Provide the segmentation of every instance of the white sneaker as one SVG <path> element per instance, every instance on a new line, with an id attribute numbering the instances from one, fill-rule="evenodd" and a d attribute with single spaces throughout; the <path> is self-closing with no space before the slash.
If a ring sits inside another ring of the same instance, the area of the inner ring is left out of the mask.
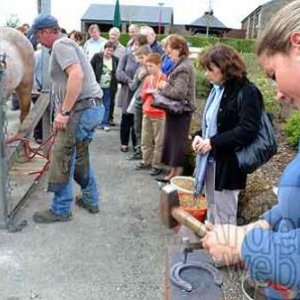
<path id="1" fill-rule="evenodd" d="M 104 132 L 105 130 L 106 132 L 110 131 L 110 127 L 108 126 L 104 126 L 103 130 L 104 128 Z"/>

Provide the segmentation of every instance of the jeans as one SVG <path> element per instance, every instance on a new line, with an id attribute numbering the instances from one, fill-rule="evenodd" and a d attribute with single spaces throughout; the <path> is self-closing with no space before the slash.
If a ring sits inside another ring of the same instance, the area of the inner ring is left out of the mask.
<path id="1" fill-rule="evenodd" d="M 103 99 L 102 97 L 104 108 L 105 106 L 105 112 L 101 125 L 104 126 L 108 126 L 109 124 L 109 117 L 111 101 L 111 92 L 109 88 L 104 88 L 103 91 Z"/>
<path id="2" fill-rule="evenodd" d="M 111 95 L 111 99 L 109 113 L 109 121 L 112 122 L 113 122 L 114 118 L 114 112 L 115 102 L 116 94 L 114 93 L 112 94 Z"/>
<path id="3" fill-rule="evenodd" d="M 70 169 L 69 181 L 65 184 L 59 185 L 59 189 L 54 191 L 54 196 L 51 209 L 54 213 L 59 214 L 70 214 L 71 205 L 73 198 L 73 178 L 75 169 L 76 157 L 76 144 L 83 142 L 91 142 L 95 131 L 96 127 L 100 125 L 104 114 L 104 107 L 101 103 L 101 106 L 97 106 L 85 110 L 80 117 L 77 128 L 75 134 L 74 144 L 71 152 Z M 92 167 L 91 168 L 92 164 L 89 164 L 87 174 L 82 174 L 85 178 L 85 184 L 81 184 L 82 200 L 88 205 L 93 208 L 97 208 L 99 199 L 99 193 L 96 181 Z M 87 148 L 86 155 L 89 153 Z"/>

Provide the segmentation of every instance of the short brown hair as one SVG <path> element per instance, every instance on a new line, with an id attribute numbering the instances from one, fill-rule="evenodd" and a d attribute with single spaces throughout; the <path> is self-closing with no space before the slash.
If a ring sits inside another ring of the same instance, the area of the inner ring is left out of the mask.
<path id="1" fill-rule="evenodd" d="M 115 44 L 109 41 L 107 41 L 104 45 L 104 49 L 108 48 L 112 48 L 114 51 L 116 47 L 115 48 Z"/>
<path id="2" fill-rule="evenodd" d="M 229 80 L 235 79 L 239 80 L 247 75 L 246 66 L 245 62 L 237 51 L 231 47 L 223 44 L 217 44 L 207 50 L 202 54 L 200 56 L 200 62 L 201 66 L 205 69 L 212 70 L 212 64 L 219 68 L 224 78 L 225 82 Z"/>
<path id="3" fill-rule="evenodd" d="M 157 53 L 152 53 L 148 54 L 148 55 L 146 59 L 146 63 L 148 62 L 152 63 L 156 65 L 161 65 L 162 61 L 161 59 L 161 55 Z"/>
<path id="4" fill-rule="evenodd" d="M 136 41 L 138 45 L 139 46 L 143 46 L 148 44 L 147 38 L 146 36 L 142 34 L 138 34 Z"/>
<path id="5" fill-rule="evenodd" d="M 83 38 L 83 37 L 80 31 L 74 30 L 72 30 L 69 34 L 68 36 L 70 39 L 73 34 L 74 36 L 75 41 L 82 42 Z"/>
<path id="6" fill-rule="evenodd" d="M 170 49 L 174 49 L 179 50 L 179 56 L 188 56 L 189 54 L 189 50 L 188 45 L 186 39 L 181 36 L 177 34 L 172 34 L 167 37 L 167 39 L 166 46 L 172 48 Z"/>

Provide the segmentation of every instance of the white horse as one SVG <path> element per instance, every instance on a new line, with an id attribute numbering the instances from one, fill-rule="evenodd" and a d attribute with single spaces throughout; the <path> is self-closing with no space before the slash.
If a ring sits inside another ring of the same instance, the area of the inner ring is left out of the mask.
<path id="1" fill-rule="evenodd" d="M 0 27 L 0 61 L 2 68 L 4 71 L 1 81 L 3 88 L 3 95 L 6 102 L 15 90 L 19 100 L 21 113 L 20 114 L 20 121 L 22 122 L 30 111 L 31 95 L 33 85 L 34 67 L 35 62 L 34 57 L 34 50 L 31 43 L 24 34 L 15 29 L 7 27 Z"/>

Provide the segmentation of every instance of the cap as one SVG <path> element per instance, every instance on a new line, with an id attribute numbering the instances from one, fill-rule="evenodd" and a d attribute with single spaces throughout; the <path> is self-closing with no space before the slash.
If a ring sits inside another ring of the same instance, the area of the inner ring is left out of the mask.
<path id="1" fill-rule="evenodd" d="M 58 21 L 56 18 L 50 15 L 42 14 L 40 14 L 40 15 L 36 17 L 33 23 L 28 32 L 28 36 L 29 36 L 34 34 L 35 35 L 38 30 L 49 28 L 55 28 L 53 27 L 59 28 Z"/>
<path id="2" fill-rule="evenodd" d="M 42 14 L 41 14 L 35 18 L 33 23 L 32 25 L 26 33 L 26 34 L 28 38 L 31 42 L 34 48 L 35 49 L 36 49 L 37 43 L 36 36 L 35 36 L 38 30 L 49 28 L 59 28 L 58 22 L 56 18 L 50 15 Z"/>

